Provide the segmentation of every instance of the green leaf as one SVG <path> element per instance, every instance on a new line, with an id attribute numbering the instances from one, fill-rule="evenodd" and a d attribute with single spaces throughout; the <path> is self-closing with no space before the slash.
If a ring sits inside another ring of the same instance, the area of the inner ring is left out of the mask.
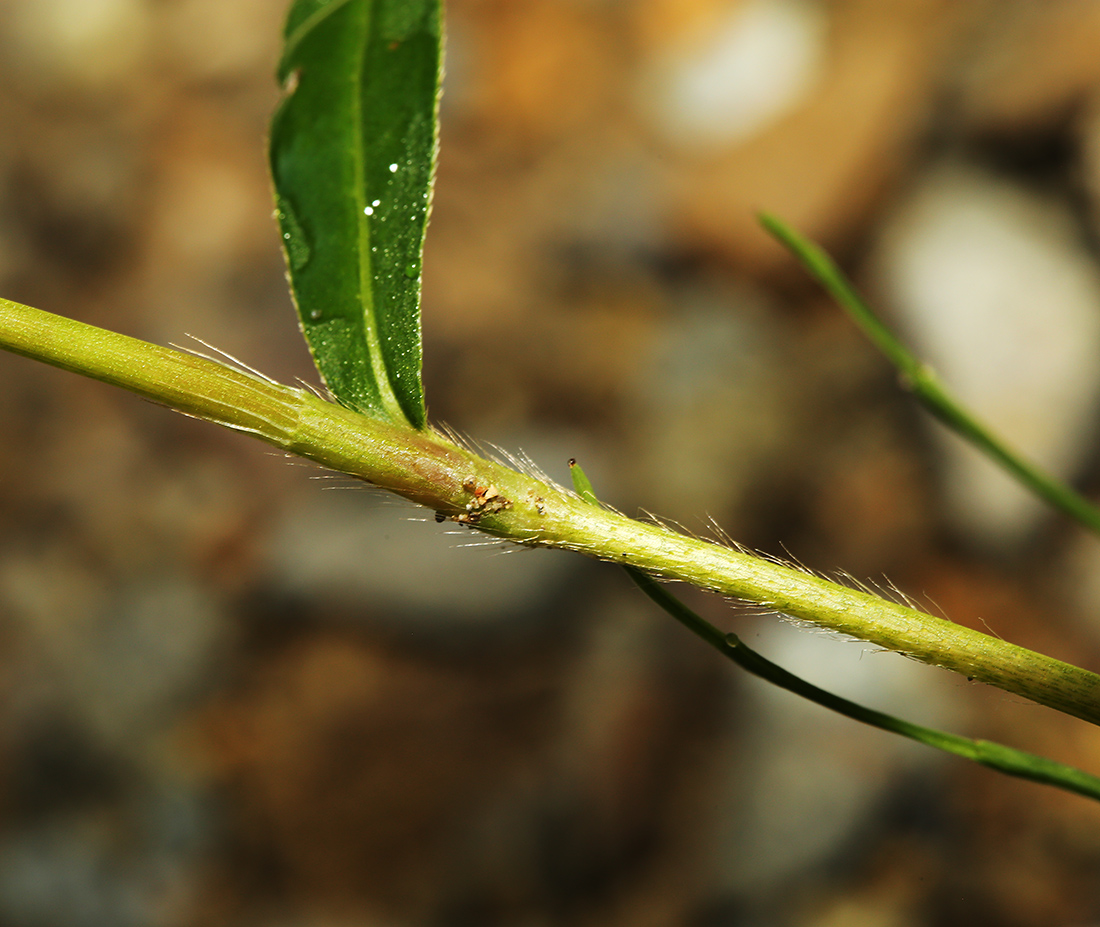
<path id="1" fill-rule="evenodd" d="M 421 377 L 420 289 L 422 252 L 435 166 L 441 57 L 441 16 L 439 0 L 297 0 L 291 6 L 285 28 L 285 51 L 277 73 L 287 93 L 272 122 L 269 154 L 282 237 L 301 326 L 323 381 L 339 401 L 362 412 L 421 428 L 426 420 Z"/>

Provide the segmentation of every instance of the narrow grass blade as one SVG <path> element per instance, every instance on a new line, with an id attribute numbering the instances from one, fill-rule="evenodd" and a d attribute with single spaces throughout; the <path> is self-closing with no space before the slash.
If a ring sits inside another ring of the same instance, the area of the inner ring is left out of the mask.
<path id="1" fill-rule="evenodd" d="M 929 412 L 988 456 L 1035 494 L 1094 533 L 1100 535 L 1100 510 L 1071 488 L 1023 458 L 968 410 L 942 385 L 932 369 L 913 355 L 896 336 L 873 312 L 829 256 L 818 246 L 804 238 L 776 217 L 762 213 L 760 220 L 764 228 L 792 253 L 808 272 L 824 288 L 899 371 L 901 382 Z"/>
<path id="2" fill-rule="evenodd" d="M 277 72 L 287 94 L 272 121 L 269 154 L 283 243 L 302 329 L 325 384 L 342 403 L 367 413 L 422 428 L 426 420 L 421 378 L 420 288 L 422 251 L 435 166 L 441 58 L 441 16 L 439 0 L 296 0 L 290 8 L 285 30 L 285 50 Z"/>
<path id="3" fill-rule="evenodd" d="M 777 686 L 849 718 L 976 762 L 1008 775 L 1047 784 L 1100 801 L 1100 778 L 1064 764 L 988 741 L 967 738 L 908 722 L 885 713 L 870 709 L 811 684 L 768 660 L 747 646 L 734 634 L 726 634 L 705 620 L 668 591 L 659 581 L 644 571 L 630 566 L 623 566 L 631 579 L 651 600 L 691 631 L 746 671 Z M 580 466 L 571 459 L 570 470 L 575 492 L 588 502 L 598 505 L 591 483 Z"/>
<path id="4" fill-rule="evenodd" d="M 1005 774 L 1047 784 L 1100 801 L 1100 778 L 1064 764 L 985 740 L 972 739 L 911 723 L 882 712 L 870 709 L 826 691 L 788 672 L 749 648 L 736 635 L 723 633 L 681 602 L 649 575 L 632 567 L 626 567 L 627 572 L 642 591 L 663 609 L 738 665 L 754 675 L 813 702 L 852 719 L 982 764 Z"/>

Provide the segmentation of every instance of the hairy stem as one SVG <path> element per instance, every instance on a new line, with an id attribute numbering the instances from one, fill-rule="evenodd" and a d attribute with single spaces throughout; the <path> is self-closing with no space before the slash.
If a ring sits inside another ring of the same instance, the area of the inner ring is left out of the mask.
<path id="1" fill-rule="evenodd" d="M 690 537 L 598 507 L 563 488 L 487 460 L 437 434 L 382 422 L 323 400 L 305 390 L 280 385 L 217 362 L 158 346 L 0 299 L 0 347 L 122 387 L 187 414 L 250 433 L 275 446 L 401 494 L 463 524 L 518 543 L 569 549 L 771 608 L 776 611 L 954 671 L 1094 723 L 1100 723 L 1100 676 L 1082 669 L 905 606 L 714 543 Z"/>

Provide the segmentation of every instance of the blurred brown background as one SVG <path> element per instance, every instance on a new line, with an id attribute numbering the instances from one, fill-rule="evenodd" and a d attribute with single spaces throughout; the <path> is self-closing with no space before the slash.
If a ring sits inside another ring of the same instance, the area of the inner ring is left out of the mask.
<path id="1" fill-rule="evenodd" d="M 1086 925 L 1100 923 L 1100 812 L 1090 803 L 900 743 L 745 678 L 643 601 L 619 571 L 566 555 L 476 547 L 415 510 L 272 454 L 264 446 L 25 359 L 0 355 L 0 923 L 3 927 L 509 925 L 908 927 L 912 925 Z M 581 459 L 602 495 L 627 513 L 650 511 L 706 534 L 710 518 L 743 544 L 900 589 L 953 619 L 1093 668 L 1100 665 L 1100 543 L 1030 502 L 937 430 L 897 388 L 891 369 L 755 227 L 754 210 L 770 209 L 828 246 L 946 379 L 1017 444 L 1094 495 L 1100 493 L 1097 403 L 1100 392 L 1100 3 L 1083 0 L 455 0 L 451 2 L 441 164 L 425 269 L 426 382 L 432 418 L 532 459 L 564 481 L 568 457 Z M 0 294 L 156 342 L 192 346 L 191 334 L 282 380 L 315 379 L 287 298 L 263 155 L 284 4 L 275 0 L 0 0 Z M 1100 734 L 1087 726 L 934 670 L 702 596 L 690 597 L 707 615 L 806 677 L 885 710 L 1100 770 Z"/>

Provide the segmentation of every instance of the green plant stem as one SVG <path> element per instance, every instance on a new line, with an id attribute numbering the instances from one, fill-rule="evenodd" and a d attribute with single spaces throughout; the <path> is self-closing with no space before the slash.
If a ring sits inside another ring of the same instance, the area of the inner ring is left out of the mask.
<path id="1" fill-rule="evenodd" d="M 723 632 L 689 608 L 652 576 L 634 567 L 624 566 L 625 570 L 635 584 L 655 603 L 689 630 L 747 672 L 821 706 L 857 721 L 913 740 L 934 748 L 978 762 L 1008 775 L 1041 782 L 1100 801 L 1100 778 L 1073 767 L 989 741 L 971 739 L 911 723 L 885 713 L 867 708 L 809 683 L 768 660 L 747 646 L 737 635 Z M 593 505 L 600 505 L 590 481 L 584 471 L 574 460 L 569 460 L 573 487 L 581 498 Z"/>
<path id="2" fill-rule="evenodd" d="M 774 216 L 762 213 L 759 218 L 765 229 L 787 248 L 899 371 L 901 383 L 930 413 L 979 449 L 1035 494 L 1094 533 L 1100 535 L 1100 510 L 1071 488 L 1048 474 L 1013 450 L 967 409 L 944 387 L 932 368 L 914 356 L 888 327 L 877 317 L 825 251 L 796 232 Z"/>
<path id="3" fill-rule="evenodd" d="M 1100 801 L 1100 778 L 1065 764 L 989 741 L 968 738 L 908 722 L 891 715 L 865 707 L 809 683 L 770 661 L 746 645 L 735 634 L 725 634 L 674 597 L 654 578 L 634 567 L 626 567 L 629 576 L 647 596 L 691 631 L 749 673 L 828 709 L 857 721 L 979 763 L 1009 775 L 1043 783 Z"/>
<path id="4" fill-rule="evenodd" d="M 187 414 L 250 433 L 272 445 L 395 492 L 470 526 L 521 544 L 569 549 L 771 608 L 776 611 L 954 671 L 1091 722 L 1100 723 L 1100 675 L 930 615 L 722 545 L 690 537 L 595 506 L 563 488 L 487 460 L 437 434 L 379 421 L 323 400 L 305 390 L 276 384 L 217 362 L 157 346 L 0 299 L 0 347 L 122 387 Z"/>

